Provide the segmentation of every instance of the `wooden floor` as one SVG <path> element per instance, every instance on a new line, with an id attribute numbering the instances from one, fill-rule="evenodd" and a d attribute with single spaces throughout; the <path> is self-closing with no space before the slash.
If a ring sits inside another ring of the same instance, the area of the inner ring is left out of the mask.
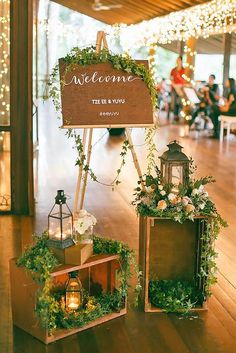
<path id="1" fill-rule="evenodd" d="M 72 206 L 77 174 L 74 166 L 75 152 L 72 148 L 72 142 L 65 138 L 62 131 L 55 126 L 59 124 L 51 107 L 47 104 L 40 107 L 40 142 L 39 149 L 35 154 L 35 165 L 36 217 L 1 216 L 0 223 L 0 353 L 37 353 L 41 352 L 60 353 L 199 353 L 236 353 L 236 185 L 236 138 L 221 146 L 218 141 L 202 138 L 196 140 L 189 138 L 181 138 L 181 127 L 170 125 L 161 126 L 156 137 L 159 155 L 163 152 L 167 143 L 176 138 L 185 148 L 185 152 L 194 158 L 198 167 L 198 175 L 214 175 L 217 181 L 215 185 L 209 187 L 209 191 L 218 206 L 219 210 L 229 223 L 229 227 L 221 233 L 216 245 L 219 254 L 218 261 L 219 269 L 218 284 L 214 286 L 213 295 L 209 302 L 209 310 L 194 319 L 181 319 L 175 314 L 146 314 L 130 308 L 127 316 L 113 321 L 52 344 L 47 347 L 32 337 L 17 328 L 12 329 L 12 324 L 9 291 L 9 278 L 8 259 L 19 255 L 26 244 L 31 242 L 31 235 L 33 231 L 39 232 L 46 228 L 48 213 L 57 189 L 64 189 L 71 198 L 68 203 Z M 136 184 L 137 177 L 130 154 L 122 176 L 123 182 L 115 192 L 100 185 L 89 182 L 85 205 L 98 219 L 97 231 L 106 236 L 125 241 L 133 248 L 138 250 L 138 219 L 130 203 L 132 199 L 132 191 Z M 95 145 L 92 164 L 96 174 L 102 181 L 111 181 L 119 164 L 119 153 L 122 141 L 118 138 L 109 139 L 106 134 L 99 143 Z M 132 133 L 143 170 L 145 166 L 145 149 L 142 145 L 144 134 L 143 129 L 136 129 Z M 95 134 L 94 143 L 103 136 L 106 130 L 98 130 Z"/>

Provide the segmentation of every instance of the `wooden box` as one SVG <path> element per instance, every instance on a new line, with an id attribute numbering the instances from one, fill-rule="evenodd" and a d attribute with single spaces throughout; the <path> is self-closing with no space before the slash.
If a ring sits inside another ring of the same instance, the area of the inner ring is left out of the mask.
<path id="1" fill-rule="evenodd" d="M 143 272 L 142 283 L 141 303 L 145 312 L 161 312 L 162 310 L 152 305 L 149 300 L 149 292 L 148 294 L 149 281 L 152 276 L 161 280 L 178 280 L 195 281 L 196 288 L 202 290 L 204 283 L 199 275 L 201 263 L 202 235 L 206 225 L 206 218 L 202 217 L 197 217 L 192 221 L 188 220 L 181 224 L 172 220 L 167 218 L 151 217 L 144 217 L 140 216 L 139 231 L 139 265 L 142 272 Z M 197 306 L 195 310 L 206 310 L 206 304 Z"/>
<path id="2" fill-rule="evenodd" d="M 85 326 L 79 328 L 67 329 L 58 329 L 51 335 L 49 335 L 48 331 L 40 327 L 38 319 L 35 314 L 36 297 L 38 288 L 38 284 L 32 280 L 31 274 L 21 267 L 16 267 L 16 259 L 11 259 L 10 264 L 11 292 L 13 324 L 27 332 L 41 341 L 47 344 L 68 336 L 90 328 L 126 314 L 126 303 L 124 303 L 124 307 L 118 312 L 111 313 L 91 322 Z M 118 269 L 120 269 L 119 256 L 117 255 L 94 255 L 82 265 L 73 266 L 67 265 L 58 266 L 51 274 L 52 278 L 52 282 L 65 285 L 69 272 L 79 270 L 79 276 L 84 288 L 89 291 L 89 286 L 91 282 L 99 284 L 102 288 L 103 292 L 112 292 L 116 287 L 116 274 Z"/>
<path id="3" fill-rule="evenodd" d="M 81 244 L 79 243 L 72 246 L 68 247 L 64 249 L 54 247 L 50 247 L 50 249 L 54 254 L 60 263 L 64 264 L 77 265 L 81 265 L 85 263 L 93 254 L 93 244 Z"/>

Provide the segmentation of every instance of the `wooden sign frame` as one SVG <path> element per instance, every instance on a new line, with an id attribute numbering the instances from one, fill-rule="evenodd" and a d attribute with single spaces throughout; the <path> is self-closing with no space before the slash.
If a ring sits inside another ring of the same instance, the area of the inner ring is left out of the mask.
<path id="1" fill-rule="evenodd" d="M 67 64 L 62 57 L 59 61 L 59 68 L 61 87 L 61 97 L 62 117 L 63 123 L 62 128 L 106 128 L 147 127 L 154 126 L 155 122 L 155 115 L 151 95 L 148 87 L 144 80 L 139 76 L 125 71 L 121 69 L 117 69 L 109 62 L 91 64 L 86 66 L 82 65 L 75 65 L 72 70 L 66 71 Z M 137 65 L 144 65 L 148 70 L 148 61 L 144 60 L 137 60 Z M 104 46 L 107 50 L 106 44 L 104 41 Z M 105 34 L 101 38 L 103 41 Z M 98 54 L 100 49 L 96 49 Z"/>

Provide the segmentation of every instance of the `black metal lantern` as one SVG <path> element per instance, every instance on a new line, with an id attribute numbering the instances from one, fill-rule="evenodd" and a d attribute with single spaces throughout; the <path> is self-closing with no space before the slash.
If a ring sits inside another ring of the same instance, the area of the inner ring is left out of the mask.
<path id="1" fill-rule="evenodd" d="M 174 185 L 173 191 L 178 193 L 178 186 L 181 184 L 185 186 L 188 181 L 189 177 L 189 165 L 190 161 L 186 155 L 182 151 L 183 147 L 178 144 L 176 140 L 175 140 L 167 145 L 169 149 L 163 153 L 164 154 L 160 157 L 161 163 L 161 170 L 162 182 L 172 184 Z"/>
<path id="2" fill-rule="evenodd" d="M 70 310 L 76 310 L 80 309 L 83 303 L 83 292 L 82 285 L 78 276 L 78 271 L 74 271 L 69 273 L 69 278 L 66 284 L 66 299 L 65 304 L 67 309 Z"/>
<path id="3" fill-rule="evenodd" d="M 71 246 L 75 244 L 72 238 L 73 232 L 73 216 L 66 202 L 66 197 L 63 190 L 58 190 L 55 199 L 55 203 L 50 212 L 48 216 L 48 227 L 49 237 L 48 244 L 49 246 L 64 249 Z"/>

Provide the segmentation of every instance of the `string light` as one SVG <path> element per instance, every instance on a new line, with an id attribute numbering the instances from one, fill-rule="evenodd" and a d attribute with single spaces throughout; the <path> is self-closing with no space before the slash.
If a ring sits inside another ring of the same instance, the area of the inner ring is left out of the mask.
<path id="1" fill-rule="evenodd" d="M 144 21 L 138 24 L 132 25 L 118 25 L 119 29 L 118 32 L 117 27 L 110 30 L 115 34 L 119 33 L 120 42 L 123 48 L 127 50 L 132 47 L 139 47 L 148 45 L 151 43 L 156 43 L 167 44 L 173 41 L 185 41 L 192 37 L 198 38 L 200 36 L 206 38 L 214 34 L 218 34 L 236 31 L 236 0 L 214 0 L 204 4 L 195 6 L 188 9 L 176 12 L 173 12 L 166 16 L 158 17 L 148 21 Z"/>
<path id="2" fill-rule="evenodd" d="M 157 73 L 156 66 L 157 52 L 156 54 L 157 49 L 157 45 L 156 43 L 152 43 L 149 47 L 148 61 L 149 63 L 149 70 L 153 77 L 156 82 L 157 79 Z"/>
<path id="3" fill-rule="evenodd" d="M 184 50 L 184 52 L 188 60 L 190 59 L 190 62 L 186 62 L 184 66 L 187 72 L 184 74 L 182 76 L 188 84 L 190 84 L 194 87 L 196 83 L 193 78 L 195 69 L 194 62 L 195 64 L 195 57 L 197 53 L 197 52 L 192 50 L 188 45 L 185 45 Z M 181 116 L 187 121 L 191 120 L 191 118 L 192 118 L 190 114 L 191 108 L 191 102 L 187 99 L 183 97 L 181 99 L 183 109 L 181 112 Z"/>
<path id="4" fill-rule="evenodd" d="M 166 16 L 157 17 L 151 20 L 145 21 L 138 24 L 130 25 L 120 24 L 112 26 L 106 25 L 102 28 L 106 33 L 110 35 L 111 40 L 118 38 L 124 51 L 128 52 L 132 49 L 144 46 L 149 46 L 153 43 L 167 44 L 173 41 L 185 41 L 191 37 L 202 37 L 206 38 L 214 34 L 231 33 L 236 31 L 236 0 L 214 0 L 204 4 L 195 6 L 181 11 L 173 12 Z M 39 19 L 39 30 L 43 29 L 47 36 L 51 33 L 55 32 L 63 39 L 82 36 L 80 25 L 70 24 L 66 24 L 57 19 L 52 18 L 50 19 Z"/>
<path id="5" fill-rule="evenodd" d="M 9 120 L 9 106 L 10 108 L 9 102 L 10 98 L 9 95 L 10 88 L 9 87 L 9 63 L 10 43 L 9 39 L 10 33 L 10 0 L 0 0 L 0 125 L 4 125 L 8 124 Z"/>

